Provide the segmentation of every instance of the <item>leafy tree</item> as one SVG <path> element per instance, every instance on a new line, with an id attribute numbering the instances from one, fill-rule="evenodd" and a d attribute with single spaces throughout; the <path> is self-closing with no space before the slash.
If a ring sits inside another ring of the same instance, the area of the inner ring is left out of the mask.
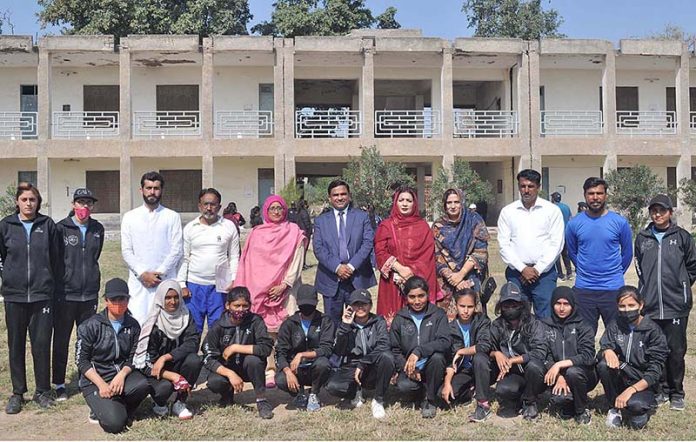
<path id="1" fill-rule="evenodd" d="M 692 214 L 696 209 L 696 181 L 686 178 L 685 178 L 680 181 L 678 189 L 678 193 L 687 207 L 691 210 Z"/>
<path id="2" fill-rule="evenodd" d="M 678 40 L 686 42 L 690 51 L 694 51 L 696 48 L 696 34 L 689 33 L 679 26 L 672 24 L 667 24 L 662 31 L 654 33 L 648 34 L 646 38 L 658 40 Z"/>
<path id="3" fill-rule="evenodd" d="M 341 177 L 320 177 L 305 184 L 304 189 L 304 198 L 310 205 L 317 206 L 321 206 L 328 202 L 328 195 L 327 190 L 330 182 Z"/>
<path id="4" fill-rule="evenodd" d="M 251 29 L 253 33 L 289 37 L 313 35 L 344 35 L 355 29 L 372 27 L 375 23 L 384 28 L 396 28 L 401 27 L 395 18 L 396 8 L 390 7 L 382 14 L 376 18 L 365 4 L 365 0 L 278 0 L 273 4 L 274 10 L 270 21 L 265 21 L 256 25 Z"/>
<path id="5" fill-rule="evenodd" d="M 292 177 L 288 183 L 280 190 L 278 194 L 284 199 L 289 206 L 293 201 L 296 202 L 302 197 L 302 190 L 297 184 L 295 177 Z"/>
<path id="6" fill-rule="evenodd" d="M 474 35 L 478 37 L 498 37 L 519 38 L 527 40 L 533 40 L 545 37 L 566 37 L 557 31 L 563 22 L 557 10 L 552 8 L 545 11 L 540 0 L 465 0 L 462 9 L 466 14 L 469 28 L 475 28 Z"/>
<path id="7" fill-rule="evenodd" d="M 440 168 L 433 180 L 431 189 L 430 208 L 434 218 L 442 214 L 441 199 L 445 191 L 450 188 L 457 188 L 465 191 L 467 205 L 471 203 L 485 202 L 490 203 L 494 203 L 494 195 L 491 183 L 481 178 L 477 172 L 473 170 L 468 162 L 458 157 L 450 169 Z"/>
<path id="8" fill-rule="evenodd" d="M 662 180 L 645 165 L 640 165 L 634 167 L 610 171 L 606 174 L 605 178 L 609 186 L 608 204 L 628 219 L 634 235 L 647 224 L 649 218 L 647 207 L 650 200 L 656 193 L 666 193 L 667 190 Z"/>
<path id="9" fill-rule="evenodd" d="M 405 167 L 402 163 L 385 161 L 376 146 L 370 147 L 362 147 L 361 156 L 356 158 L 352 157 L 348 166 L 343 170 L 343 176 L 350 186 L 354 204 L 360 206 L 372 204 L 378 214 L 384 216 L 388 214 L 392 204 L 393 191 L 400 185 L 406 185 L 415 186 L 415 181 L 406 171 Z"/>
<path id="10" fill-rule="evenodd" d="M 118 38 L 131 34 L 196 34 L 202 36 L 214 34 L 247 34 L 247 24 L 253 17 L 250 12 L 247 0 L 95 0 L 89 1 L 79 0 L 37 0 L 42 9 L 39 13 L 39 18 L 42 25 L 64 25 L 63 34 L 113 34 Z"/>
<path id="11" fill-rule="evenodd" d="M 15 198 L 16 190 L 16 186 L 13 182 L 12 184 L 8 185 L 3 195 L 0 195 L 0 218 L 3 218 L 14 213 L 16 209 L 16 202 Z"/>

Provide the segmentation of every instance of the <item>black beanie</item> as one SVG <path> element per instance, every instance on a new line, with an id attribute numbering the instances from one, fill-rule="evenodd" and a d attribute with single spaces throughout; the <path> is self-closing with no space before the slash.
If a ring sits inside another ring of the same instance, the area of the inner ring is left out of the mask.
<path id="1" fill-rule="evenodd" d="M 558 286 L 553 290 L 550 303 L 552 310 L 556 302 L 560 299 L 566 299 L 573 309 L 573 314 L 576 309 L 576 301 L 574 293 L 571 287 L 563 286 Z"/>

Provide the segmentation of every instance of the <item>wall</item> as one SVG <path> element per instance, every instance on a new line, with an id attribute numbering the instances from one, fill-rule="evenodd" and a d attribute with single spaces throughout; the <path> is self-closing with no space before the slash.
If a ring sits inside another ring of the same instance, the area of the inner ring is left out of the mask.
<path id="1" fill-rule="evenodd" d="M 188 157 L 186 158 L 132 158 L 131 163 L 131 175 L 132 197 L 131 205 L 135 208 L 143 204 L 142 197 L 139 190 L 140 186 L 140 180 L 143 174 L 150 171 L 169 170 L 198 170 L 202 169 L 202 161 L 200 157 Z M 164 192 L 167 191 L 165 186 Z"/>
<path id="2" fill-rule="evenodd" d="M 51 214 L 54 219 L 61 219 L 65 217 L 71 208 L 73 194 L 75 189 L 86 186 L 86 170 L 119 170 L 119 159 L 83 159 L 75 160 L 53 159 L 49 161 L 49 175 L 51 206 Z"/>
<path id="3" fill-rule="evenodd" d="M 273 67 L 226 67 L 215 67 L 214 72 L 213 96 L 214 108 L 217 111 L 234 110 L 259 110 L 259 84 L 274 84 Z"/>
<path id="4" fill-rule="evenodd" d="M 571 213 L 575 214 L 577 209 L 577 203 L 585 200 L 582 186 L 584 182 L 588 177 L 595 176 L 599 177 L 601 168 L 603 165 L 603 158 L 597 157 L 584 157 L 580 156 L 570 157 L 547 157 L 542 157 L 542 167 L 549 167 L 549 194 L 546 198 L 550 198 L 550 194 L 554 192 L 559 192 L 562 198 L 562 202 L 566 203 L 571 209 Z"/>
<path id="5" fill-rule="evenodd" d="M 544 87 L 545 93 L 545 110 L 561 110 L 594 111 L 599 110 L 600 97 L 599 90 L 602 83 L 602 70 L 551 69 L 542 69 L 540 75 L 540 85 Z"/>
<path id="6" fill-rule="evenodd" d="M 51 106 L 53 111 L 62 111 L 64 103 L 71 105 L 71 111 L 83 111 L 83 85 L 119 85 L 119 67 L 93 67 L 87 68 L 65 67 L 56 67 L 52 69 L 52 77 Z"/>
<path id="7" fill-rule="evenodd" d="M 645 71 L 623 70 L 617 70 L 616 75 L 616 86 L 637 86 L 639 89 L 638 93 L 639 97 L 639 110 L 644 111 L 666 111 L 666 87 L 675 87 L 675 73 L 672 71 Z"/>
<path id="8" fill-rule="evenodd" d="M 175 67 L 160 67 L 150 68 L 132 67 L 131 85 L 132 89 L 131 94 L 132 109 L 134 112 L 141 111 L 156 111 L 156 85 L 175 85 L 180 84 L 195 85 L 199 85 L 199 105 L 202 105 L 201 89 L 202 71 L 200 66 L 179 66 Z M 255 93 L 258 95 L 258 88 Z"/>
<path id="9" fill-rule="evenodd" d="M 16 112 L 20 110 L 20 86 L 25 85 L 37 85 L 37 68 L 2 68 L 0 71 L 0 83 L 3 87 L 0 87 L 0 111 Z"/>
<path id="10" fill-rule="evenodd" d="M 375 66 L 374 73 L 375 80 L 395 79 L 406 80 L 431 80 L 431 105 L 432 109 L 441 109 L 441 69 L 427 68 L 388 68 Z M 405 95 L 408 95 L 407 91 L 403 91 Z"/>
<path id="11" fill-rule="evenodd" d="M 35 159 L 2 159 L 2 167 L 0 167 L 0 193 L 3 194 L 9 185 L 16 185 L 19 171 L 37 171 L 37 163 Z"/>
<path id="12" fill-rule="evenodd" d="M 238 210 L 249 222 L 248 217 L 251 208 L 258 204 L 258 174 L 257 170 L 260 168 L 273 168 L 273 158 L 245 158 L 219 157 L 214 159 L 214 177 L 213 186 L 221 193 L 223 201 L 223 208 L 231 201 L 236 202 Z"/>

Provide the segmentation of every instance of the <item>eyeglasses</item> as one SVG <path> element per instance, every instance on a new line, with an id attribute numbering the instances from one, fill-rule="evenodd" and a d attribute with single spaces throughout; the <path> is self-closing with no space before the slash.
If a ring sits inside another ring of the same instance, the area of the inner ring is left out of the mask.
<path id="1" fill-rule="evenodd" d="M 267 210 L 270 212 L 281 213 L 284 211 L 284 208 L 281 206 L 277 206 L 279 207 L 271 207 Z"/>

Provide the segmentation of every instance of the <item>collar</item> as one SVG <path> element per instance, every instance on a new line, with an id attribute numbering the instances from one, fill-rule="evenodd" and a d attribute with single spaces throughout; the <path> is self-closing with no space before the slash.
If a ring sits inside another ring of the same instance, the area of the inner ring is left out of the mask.
<path id="1" fill-rule="evenodd" d="M 207 227 L 211 227 L 216 225 L 222 222 L 223 217 L 219 215 L 218 214 L 217 219 L 214 223 L 210 224 L 205 224 L 200 221 L 202 215 L 199 215 L 194 221 L 194 225 L 202 225 Z"/>
<path id="2" fill-rule="evenodd" d="M 332 207 L 333 212 L 334 216 L 334 218 L 337 218 L 339 214 L 340 210 L 338 210 Z M 347 207 L 343 209 L 344 215 L 347 216 L 349 208 L 348 205 Z"/>
<path id="3" fill-rule="evenodd" d="M 521 200 L 522 199 L 514 200 L 516 201 L 512 204 L 515 204 L 515 209 L 521 209 L 530 211 L 536 208 L 540 208 L 544 206 L 546 201 L 542 198 L 538 196 L 537 196 L 536 200 L 533 206 L 529 209 L 526 208 L 523 204 Z"/>

